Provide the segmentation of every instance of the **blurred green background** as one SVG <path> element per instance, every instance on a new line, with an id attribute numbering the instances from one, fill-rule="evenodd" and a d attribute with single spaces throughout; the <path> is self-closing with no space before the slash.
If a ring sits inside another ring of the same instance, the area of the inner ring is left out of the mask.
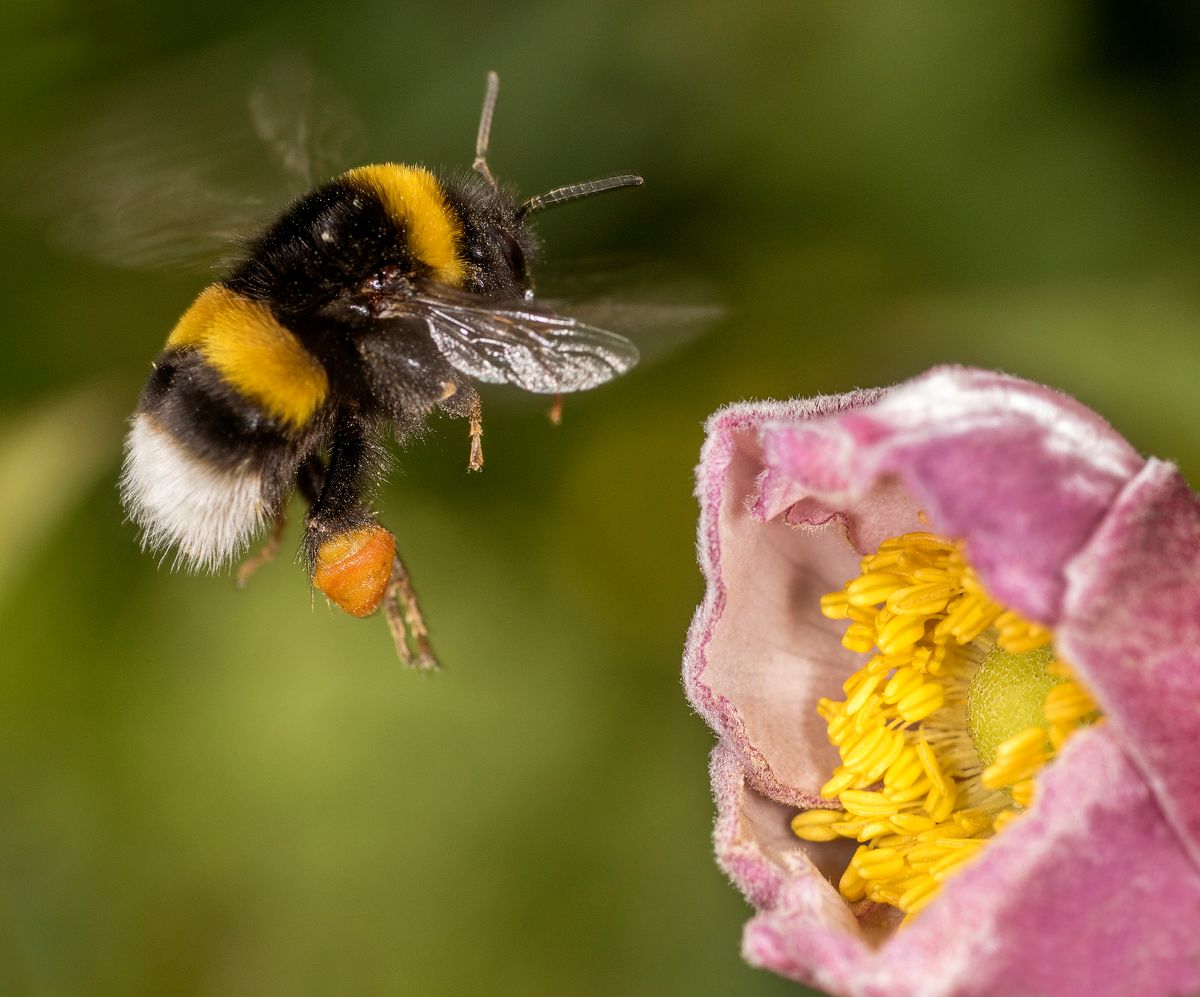
<path id="1" fill-rule="evenodd" d="M 193 10 L 137 0 L 6 0 L 1 15 L 0 112 L 7 156 L 18 158 L 130 71 L 186 57 L 245 31 L 300 49 L 362 109 L 376 158 L 467 164 L 486 69 L 503 79 L 491 164 L 527 192 L 612 171 L 641 170 L 647 186 L 546 215 L 540 227 L 552 260 L 627 251 L 697 278 L 727 309 L 710 333 L 611 386 L 568 402 L 564 426 L 553 430 L 539 405 L 487 404 L 486 473 L 468 476 L 464 426 L 443 422 L 404 455 L 378 502 L 414 572 L 446 671 L 426 679 L 398 667 L 382 620 L 358 622 L 329 611 L 285 556 L 236 593 L 229 578 L 175 576 L 141 553 L 115 499 L 120 437 L 152 357 L 203 279 L 114 271 L 51 247 L 39 221 L 0 216 L 5 352 L 0 368 L 0 994 L 782 994 L 796 988 L 741 964 L 737 947 L 747 907 L 711 861 L 706 727 L 687 710 L 677 679 L 681 642 L 703 587 L 694 564 L 691 477 L 706 415 L 725 402 L 891 383 L 944 360 L 983 364 L 1059 385 L 1102 412 L 1144 450 L 1175 459 L 1197 480 L 1200 137 L 1200 16 L 1185 2 L 993 3 L 688 2 L 347 3 L 213 0 Z"/>

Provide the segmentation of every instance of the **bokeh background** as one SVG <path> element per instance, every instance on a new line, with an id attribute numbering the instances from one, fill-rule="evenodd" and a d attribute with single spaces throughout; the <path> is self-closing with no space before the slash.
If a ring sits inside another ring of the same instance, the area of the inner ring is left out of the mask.
<path id="1" fill-rule="evenodd" d="M 8 167 L 57 135 L 128 74 L 190 57 L 238 34 L 301 51 L 362 110 L 376 157 L 450 165 L 468 162 L 485 70 L 503 78 L 491 163 L 528 193 L 609 171 L 641 170 L 647 186 L 545 215 L 540 227 L 552 259 L 623 253 L 688 276 L 726 309 L 709 331 L 618 383 L 569 402 L 563 427 L 553 430 L 540 407 L 487 399 L 487 471 L 468 476 L 464 426 L 443 422 L 404 455 L 378 501 L 414 572 L 446 671 L 427 679 L 398 667 L 382 620 L 356 622 L 328 610 L 285 556 L 236 593 L 228 578 L 175 576 L 141 553 L 114 495 L 121 434 L 153 354 L 204 278 L 112 270 L 50 244 L 43 221 L 9 209 L 0 218 L 5 350 L 0 370 L 0 992 L 4 994 L 783 994 L 796 988 L 742 965 L 737 946 L 748 908 L 710 860 L 709 732 L 686 708 L 677 677 L 681 642 L 702 586 L 694 565 L 691 478 L 706 415 L 725 402 L 891 383 L 945 360 L 981 364 L 1056 384 L 1101 411 L 1144 450 L 1175 459 L 1198 480 L 1200 264 L 1200 16 L 1187 2 L 927 3 L 614 0 L 426 3 L 209 0 L 196 8 L 133 0 L 6 0 L 1 13 L 0 118 Z"/>

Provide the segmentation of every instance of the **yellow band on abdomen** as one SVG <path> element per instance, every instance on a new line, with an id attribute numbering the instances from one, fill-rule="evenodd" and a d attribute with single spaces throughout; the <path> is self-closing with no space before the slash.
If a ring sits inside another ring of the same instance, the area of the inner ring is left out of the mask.
<path id="1" fill-rule="evenodd" d="M 279 323 L 266 305 L 247 298 L 217 283 L 206 288 L 175 326 L 168 339 L 167 347 L 194 347 L 227 384 L 275 418 L 296 430 L 304 427 L 327 398 L 329 387 L 326 371 L 290 330 Z"/>

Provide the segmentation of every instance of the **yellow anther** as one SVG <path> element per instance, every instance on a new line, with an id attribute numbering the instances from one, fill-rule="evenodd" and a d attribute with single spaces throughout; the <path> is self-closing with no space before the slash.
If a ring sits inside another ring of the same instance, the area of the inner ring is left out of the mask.
<path id="1" fill-rule="evenodd" d="M 1048 734 L 1052 751 L 1055 754 L 1061 750 L 1067 739 L 1080 725 L 1077 721 L 1074 723 L 1052 723 L 1048 730 Z"/>
<path id="2" fill-rule="evenodd" d="M 857 674 L 859 680 L 850 697 L 846 702 L 844 709 L 847 714 L 855 714 L 867 703 L 883 680 L 883 675 L 878 673 L 872 674 L 860 670 Z M 849 695 L 851 690 L 846 690 Z"/>
<path id="3" fill-rule="evenodd" d="M 916 782 L 904 788 L 885 788 L 884 795 L 898 805 L 914 802 L 926 796 L 933 787 L 929 779 L 922 773 L 921 778 Z"/>
<path id="4" fill-rule="evenodd" d="M 866 624 L 874 627 L 878 610 L 872 606 L 862 607 L 850 605 L 848 617 L 852 622 Z"/>
<path id="5" fill-rule="evenodd" d="M 1047 720 L 1053 723 L 1067 724 L 1079 720 L 1097 709 L 1097 705 L 1092 697 L 1077 682 L 1068 680 L 1054 687 L 1047 693 L 1043 707 L 1043 713 Z"/>
<path id="6" fill-rule="evenodd" d="M 877 697 L 873 697 L 852 717 L 854 729 L 860 736 L 870 730 L 881 725 L 883 721 L 881 706 Z"/>
<path id="7" fill-rule="evenodd" d="M 981 596 L 967 597 L 972 599 L 972 604 L 959 620 L 952 632 L 956 640 L 961 644 L 966 644 L 978 638 L 992 623 L 1001 610 L 998 606 Z"/>
<path id="8" fill-rule="evenodd" d="M 808 841 L 821 842 L 835 840 L 839 835 L 831 829 L 831 825 L 844 820 L 846 815 L 843 811 L 818 809 L 806 811 L 796 814 L 791 821 L 791 829 L 796 836 Z"/>
<path id="9" fill-rule="evenodd" d="M 904 857 L 892 849 L 887 849 L 860 847 L 853 857 L 852 864 L 864 880 L 873 881 L 886 881 L 903 872 L 905 867 Z"/>
<path id="10" fill-rule="evenodd" d="M 939 845 L 952 851 L 972 850 L 977 850 L 989 839 L 977 837 L 947 837 L 935 839 L 933 843 Z"/>
<path id="11" fill-rule="evenodd" d="M 954 546 L 953 542 L 933 533 L 922 531 L 918 531 L 905 534 L 898 538 L 898 546 L 935 554 L 948 554 L 953 550 Z M 888 541 L 884 540 L 880 547 L 881 551 Z"/>
<path id="12" fill-rule="evenodd" d="M 931 866 L 929 872 L 938 882 L 944 882 L 960 866 L 977 855 L 979 849 L 985 842 L 980 840 L 977 847 L 957 849 Z"/>
<path id="13" fill-rule="evenodd" d="M 1012 785 L 1020 781 L 1030 779 L 1038 773 L 1044 765 L 1044 761 L 1019 759 L 1007 762 L 998 762 L 983 770 L 980 776 L 980 781 L 987 789 L 1001 789 Z"/>
<path id="14" fill-rule="evenodd" d="M 936 827 L 936 823 L 930 818 L 922 814 L 895 814 L 888 819 L 891 824 L 898 832 L 909 835 L 916 835 Z"/>
<path id="15" fill-rule="evenodd" d="M 939 792 L 944 795 L 948 795 L 950 791 L 948 783 L 941 769 L 933 749 L 922 735 L 916 746 L 917 755 L 924 771 L 931 785 Z"/>
<path id="16" fill-rule="evenodd" d="M 892 592 L 887 599 L 887 608 L 897 614 L 930 616 L 945 609 L 950 599 L 957 590 L 957 586 L 945 582 L 921 584 L 903 587 Z"/>
<path id="17" fill-rule="evenodd" d="M 996 817 L 993 824 L 993 831 L 998 834 L 1012 823 L 1016 818 L 1020 816 L 1020 812 L 1012 809 L 1007 809 L 1001 811 Z"/>
<path id="18" fill-rule="evenodd" d="M 905 667 L 897 670 L 888 681 L 882 693 L 884 703 L 893 704 L 898 702 L 909 693 L 920 687 L 925 677 L 913 667 Z"/>
<path id="19" fill-rule="evenodd" d="M 999 744 L 996 750 L 996 761 L 1023 758 L 1042 758 L 1045 753 L 1045 745 L 1047 738 L 1045 729 L 1037 725 L 1031 725 L 1012 735 Z"/>
<path id="20" fill-rule="evenodd" d="M 880 626 L 875 637 L 875 643 L 883 653 L 890 654 L 911 647 L 925 635 L 925 621 L 922 617 L 904 616 L 893 616 Z"/>
<path id="21" fill-rule="evenodd" d="M 993 818 L 988 812 L 980 809 L 957 810 L 953 818 L 958 827 L 971 835 L 977 834 L 990 828 L 993 823 Z"/>
<path id="22" fill-rule="evenodd" d="M 885 845 L 889 843 L 884 840 L 883 836 L 894 837 L 889 834 L 892 828 L 886 819 L 866 822 L 860 829 L 857 835 L 857 841 L 866 842 L 877 838 L 876 845 Z"/>
<path id="23" fill-rule="evenodd" d="M 947 820 L 936 824 L 931 828 L 916 834 L 916 840 L 923 844 L 936 842 L 940 840 L 969 837 L 969 833 L 952 820 Z"/>
<path id="24" fill-rule="evenodd" d="M 875 645 L 875 636 L 874 627 L 865 623 L 851 623 L 843 635 L 841 643 L 846 648 L 857 653 L 868 653 Z"/>
<path id="25" fill-rule="evenodd" d="M 903 648 L 899 650 L 883 656 L 889 670 L 904 668 L 911 665 L 914 652 L 920 646 L 919 644 Z"/>
<path id="26" fill-rule="evenodd" d="M 835 799 L 840 792 L 855 782 L 855 774 L 839 766 L 830 780 L 820 788 L 820 796 L 827 799 Z"/>
<path id="27" fill-rule="evenodd" d="M 848 598 L 844 590 L 823 595 L 820 600 L 820 611 L 826 618 L 835 620 L 848 618 L 850 606 Z"/>
<path id="28" fill-rule="evenodd" d="M 870 606 L 884 603 L 892 592 L 906 584 L 907 580 L 903 575 L 886 572 L 871 572 L 859 576 L 847 584 L 845 591 L 850 605 L 859 606 Z"/>
<path id="29" fill-rule="evenodd" d="M 866 671 L 872 674 L 876 674 L 885 673 L 893 667 L 884 655 L 875 655 L 869 661 L 865 667 Z"/>
<path id="30" fill-rule="evenodd" d="M 929 793 L 923 806 L 931 818 L 940 823 L 946 820 L 953 812 L 956 803 L 957 793 L 953 792 L 944 794 L 934 787 Z"/>
<path id="31" fill-rule="evenodd" d="M 828 721 L 828 735 L 832 744 L 841 744 L 853 735 L 855 717 L 838 715 Z"/>
<path id="32" fill-rule="evenodd" d="M 862 773 L 864 778 L 873 784 L 880 780 L 905 748 L 905 737 L 900 731 L 891 730 L 885 746 L 881 747 L 873 756 L 873 762 L 867 770 Z"/>
<path id="33" fill-rule="evenodd" d="M 902 750 L 900 754 L 884 774 L 883 779 L 886 788 L 903 789 L 913 785 L 924 772 L 916 748 L 907 744 Z"/>
<path id="34" fill-rule="evenodd" d="M 1041 626 L 1018 619 L 1006 625 L 998 618 L 996 622 L 998 631 L 997 642 L 1001 649 L 1013 653 L 1018 653 L 1037 649 L 1051 642 L 1052 635 L 1049 630 Z"/>
<path id="35" fill-rule="evenodd" d="M 959 573 L 948 570 L 944 565 L 934 567 L 921 567 L 912 572 L 913 581 L 923 584 L 942 584 L 949 585 L 957 589 L 959 585 Z"/>
<path id="36" fill-rule="evenodd" d="M 845 809 L 853 815 L 865 817 L 887 817 L 897 812 L 897 804 L 882 793 L 865 790 L 843 790 L 840 795 L 839 799 Z"/>
<path id="37" fill-rule="evenodd" d="M 1068 679 L 1074 679 L 1074 674 L 1067 663 L 1060 659 L 1056 658 L 1047 665 L 1045 670 L 1048 675 L 1052 675 Z"/>
<path id="38" fill-rule="evenodd" d="M 839 891 L 846 900 L 853 902 L 864 899 L 866 894 L 866 882 L 852 863 L 846 868 L 839 882 Z"/>
<path id="39" fill-rule="evenodd" d="M 931 842 L 927 842 L 910 847 L 906 852 L 906 860 L 915 869 L 927 868 L 943 858 L 951 852 L 944 846 Z"/>
<path id="40" fill-rule="evenodd" d="M 863 774 L 872 767 L 877 757 L 877 753 L 881 748 L 886 752 L 890 746 L 890 737 L 892 732 L 883 727 L 878 727 L 853 744 L 849 751 L 843 755 L 843 763 L 846 768 L 858 774 Z"/>
<path id="41" fill-rule="evenodd" d="M 1034 801 L 1036 790 L 1036 780 L 1030 778 L 1014 783 L 1009 790 L 1011 796 L 1015 803 L 1026 808 L 1031 807 Z"/>
<path id="42" fill-rule="evenodd" d="M 838 835 L 842 837 L 855 839 L 868 822 L 864 819 L 850 821 L 843 821 L 830 825 L 832 830 Z"/>
<path id="43" fill-rule="evenodd" d="M 943 706 L 945 699 L 945 690 L 942 684 L 936 681 L 932 681 L 923 684 L 917 689 L 905 696 L 897 705 L 897 709 L 901 717 L 908 723 L 913 723 L 925 719 Z"/>

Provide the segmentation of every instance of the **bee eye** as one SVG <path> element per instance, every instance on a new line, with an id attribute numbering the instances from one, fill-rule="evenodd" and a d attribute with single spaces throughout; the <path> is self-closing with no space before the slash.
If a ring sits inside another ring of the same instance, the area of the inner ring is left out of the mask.
<path id="1" fill-rule="evenodd" d="M 505 233 L 505 251 L 506 257 L 514 273 L 518 276 L 524 276 L 526 265 L 524 253 L 518 241 L 511 234 Z"/>

